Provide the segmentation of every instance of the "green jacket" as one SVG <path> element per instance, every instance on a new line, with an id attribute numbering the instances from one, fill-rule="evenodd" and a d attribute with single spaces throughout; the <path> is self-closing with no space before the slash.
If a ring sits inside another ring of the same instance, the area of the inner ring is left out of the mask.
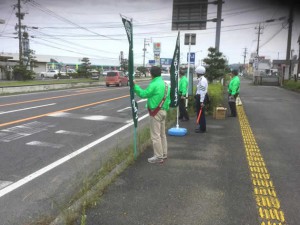
<path id="1" fill-rule="evenodd" d="M 163 98 L 164 97 L 165 89 L 165 83 L 161 77 L 161 76 L 152 79 L 150 83 L 146 89 L 142 89 L 139 85 L 135 84 L 134 87 L 134 91 L 139 97 L 148 99 L 147 104 L 148 107 L 152 110 L 154 110 L 159 104 Z M 170 87 L 168 87 L 167 96 L 165 101 L 162 107 L 162 109 L 167 111 L 169 110 L 170 98 Z"/>
<path id="2" fill-rule="evenodd" d="M 230 95 L 234 95 L 239 93 L 240 85 L 240 80 L 238 76 L 234 76 L 231 80 L 228 86 L 228 92 Z"/>
<path id="3" fill-rule="evenodd" d="M 180 79 L 179 84 L 179 94 L 183 96 L 187 96 L 186 95 L 188 88 L 188 81 L 186 76 L 182 76 Z"/>

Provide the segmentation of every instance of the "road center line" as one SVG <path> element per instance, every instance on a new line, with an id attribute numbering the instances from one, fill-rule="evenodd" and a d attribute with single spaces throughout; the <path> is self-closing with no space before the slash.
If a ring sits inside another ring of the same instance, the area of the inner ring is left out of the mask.
<path id="1" fill-rule="evenodd" d="M 11 184 L 0 190 L 0 198 L 9 193 L 40 176 L 53 169 L 66 162 L 80 154 L 85 152 L 87 151 L 98 144 L 119 133 L 124 130 L 133 125 L 132 121 L 131 123 L 127 124 L 112 132 L 100 138 L 81 148 L 62 158 L 37 171 L 29 175 L 18 181 Z M 148 113 L 143 116 L 139 118 L 139 121 L 143 120 L 149 116 Z"/>
<path id="2" fill-rule="evenodd" d="M 0 115 L 5 114 L 11 113 L 14 112 L 23 111 L 31 109 L 40 108 L 48 106 L 56 105 L 56 103 L 49 103 L 51 104 L 42 105 L 31 107 L 20 109 L 8 111 L 2 112 L 0 112 Z"/>
<path id="3" fill-rule="evenodd" d="M 250 172 L 251 179 L 253 184 L 254 194 L 257 206 L 259 218 L 260 218 L 260 225 L 286 225 L 286 223 L 283 211 L 281 209 L 279 200 L 276 193 L 274 184 L 266 167 L 266 164 L 261 153 L 251 129 L 245 112 L 242 106 L 240 104 L 237 108 L 240 126 L 241 131 L 244 142 L 248 164 Z"/>
<path id="4" fill-rule="evenodd" d="M 101 101 L 87 104 L 85 105 L 77 106 L 75 107 L 62 110 L 51 112 L 48 113 L 35 116 L 22 119 L 5 123 L 1 124 L 0 123 L 0 127 L 6 126 L 31 120 L 47 116 L 54 113 L 58 113 L 70 111 L 82 108 L 91 106 L 108 102 L 124 98 L 129 97 L 129 95 L 125 95 L 123 96 L 122 96 L 114 98 Z"/>

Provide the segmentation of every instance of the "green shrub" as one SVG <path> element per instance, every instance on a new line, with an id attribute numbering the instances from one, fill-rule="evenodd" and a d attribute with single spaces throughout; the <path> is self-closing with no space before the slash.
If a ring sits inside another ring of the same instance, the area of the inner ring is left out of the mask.
<path id="1" fill-rule="evenodd" d="M 210 103 L 206 106 L 206 110 L 209 115 L 212 115 L 213 111 L 213 108 L 223 104 L 224 94 L 224 88 L 221 83 L 210 83 L 208 87 L 208 93 L 210 101 Z M 194 96 L 190 96 L 189 98 L 188 107 L 188 111 L 191 116 L 194 115 L 195 115 L 195 101 Z M 196 88 L 193 89 L 196 90 Z"/>
<path id="2" fill-rule="evenodd" d="M 17 65 L 19 66 L 15 66 L 13 69 L 14 80 L 22 80 L 20 81 L 28 80 L 32 80 L 34 77 L 34 72 L 29 70 L 27 70 L 25 66 L 21 66 Z"/>

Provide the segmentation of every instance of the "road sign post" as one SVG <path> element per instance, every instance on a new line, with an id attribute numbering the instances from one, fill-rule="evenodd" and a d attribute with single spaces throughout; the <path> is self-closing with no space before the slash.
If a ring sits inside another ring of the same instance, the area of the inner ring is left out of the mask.
<path id="1" fill-rule="evenodd" d="M 193 82 L 193 78 L 194 77 L 190 76 L 190 59 L 191 57 L 188 57 L 188 62 L 187 77 L 189 84 L 190 84 L 188 89 L 189 89 L 187 93 L 186 94 L 186 108 L 188 105 L 188 96 L 194 94 L 192 93 L 193 87 L 192 87 Z M 195 45 L 196 43 L 196 34 L 194 33 L 186 33 L 185 35 L 185 39 L 184 41 L 185 45 L 189 45 L 189 50 L 188 55 L 190 56 L 191 54 L 191 45 Z"/>

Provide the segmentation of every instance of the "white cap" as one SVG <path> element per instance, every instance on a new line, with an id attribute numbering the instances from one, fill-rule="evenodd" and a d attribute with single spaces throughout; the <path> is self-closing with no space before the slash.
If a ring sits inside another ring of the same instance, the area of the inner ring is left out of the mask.
<path id="1" fill-rule="evenodd" d="M 206 71 L 206 69 L 202 66 L 198 66 L 195 70 L 196 74 L 199 74 L 204 75 Z"/>

